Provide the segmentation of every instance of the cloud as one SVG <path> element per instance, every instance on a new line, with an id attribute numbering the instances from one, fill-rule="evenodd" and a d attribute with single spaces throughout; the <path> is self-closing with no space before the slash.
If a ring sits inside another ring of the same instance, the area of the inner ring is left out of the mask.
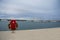
<path id="1" fill-rule="evenodd" d="M 54 5 L 54 0 L 50 0 L 49 2 L 48 0 L 13 0 L 13 1 L 12 0 L 9 0 L 9 1 L 8 0 L 5 0 L 5 3 L 4 0 L 2 1 L 3 2 L 1 6 L 2 6 L 2 8 L 0 8 L 2 13 L 7 13 L 7 14 L 17 14 L 17 13 L 24 13 L 24 11 L 30 11 L 30 12 L 33 12 L 33 13 L 38 12 L 39 13 L 40 12 L 41 13 L 41 12 L 44 12 L 44 14 L 46 9 L 53 9 L 54 6 L 53 5 Z M 45 9 L 45 10 L 41 10 L 41 9 Z M 39 9 L 37 9 L 38 7 Z M 48 1 L 48 2 L 47 1 Z M 50 10 L 49 10 L 50 11 Z M 34 11 L 35 11 L 35 12 Z"/>
<path id="2" fill-rule="evenodd" d="M 58 1 L 56 0 L 1 0 L 0 5 L 0 13 L 5 14 L 12 16 L 13 15 L 18 15 L 16 16 L 21 15 L 22 15 L 22 16 L 30 14 L 34 14 L 34 15 L 39 14 L 40 17 L 42 13 L 44 16 L 44 14 L 48 15 L 52 15 L 57 14 L 58 10 L 59 9 L 57 3 L 58 5 Z M 30 15 L 30 16 L 31 16 L 32 15 Z"/>

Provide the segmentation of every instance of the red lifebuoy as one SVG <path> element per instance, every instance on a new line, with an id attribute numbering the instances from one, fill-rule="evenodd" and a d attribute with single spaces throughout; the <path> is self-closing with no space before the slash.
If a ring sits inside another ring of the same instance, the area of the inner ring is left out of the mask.
<path id="1" fill-rule="evenodd" d="M 16 30 L 16 29 L 18 26 L 17 22 L 15 21 L 17 20 L 11 20 L 8 26 L 10 30 Z"/>

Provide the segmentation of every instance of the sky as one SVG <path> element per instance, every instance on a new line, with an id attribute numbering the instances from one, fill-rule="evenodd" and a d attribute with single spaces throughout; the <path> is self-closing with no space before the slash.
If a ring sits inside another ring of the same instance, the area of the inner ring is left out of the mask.
<path id="1" fill-rule="evenodd" d="M 39 18 L 49 20 L 53 19 L 54 20 L 60 20 L 60 0 L 0 0 L 0 18 L 12 18 L 10 17 L 19 18 L 28 18 L 26 17 L 31 18 Z"/>

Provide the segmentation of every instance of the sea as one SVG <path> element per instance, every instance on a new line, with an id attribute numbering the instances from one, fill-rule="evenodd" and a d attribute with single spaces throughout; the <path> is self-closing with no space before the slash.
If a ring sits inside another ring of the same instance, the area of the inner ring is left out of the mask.
<path id="1" fill-rule="evenodd" d="M 41 29 L 54 28 L 60 28 L 60 22 L 37 22 L 25 21 L 17 21 L 18 25 L 17 31 L 18 30 L 28 30 L 37 29 Z M 0 31 L 10 31 L 8 27 L 9 21 L 0 21 Z"/>

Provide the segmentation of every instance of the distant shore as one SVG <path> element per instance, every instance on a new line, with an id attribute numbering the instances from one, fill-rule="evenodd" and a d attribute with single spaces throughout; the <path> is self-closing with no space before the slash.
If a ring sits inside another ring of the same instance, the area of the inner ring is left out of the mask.
<path id="1" fill-rule="evenodd" d="M 16 19 L 16 21 L 26 21 L 37 22 L 60 22 L 60 20 L 37 20 L 39 19 L 35 20 L 31 20 L 23 19 L 24 20 L 20 19 Z M 10 21 L 12 19 L 0 19 L 1 22 L 2 20 L 5 21 Z"/>

